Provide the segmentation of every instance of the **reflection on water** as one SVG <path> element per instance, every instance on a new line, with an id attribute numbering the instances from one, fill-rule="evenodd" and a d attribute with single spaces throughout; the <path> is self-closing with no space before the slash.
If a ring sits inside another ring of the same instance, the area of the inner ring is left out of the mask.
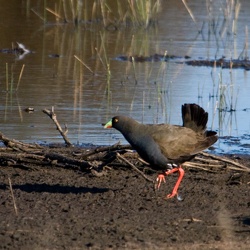
<path id="1" fill-rule="evenodd" d="M 63 142 L 51 120 L 40 110 L 54 106 L 60 125 L 67 124 L 69 131 L 68 136 L 72 143 L 86 144 L 90 143 L 98 145 L 113 144 L 119 140 L 124 141 L 121 135 L 113 130 L 104 130 L 101 125 L 117 114 L 128 115 L 144 123 L 158 123 L 167 122 L 181 125 L 181 104 L 186 103 L 197 103 L 209 112 L 209 120 L 208 127 L 217 131 L 222 138 L 216 145 L 217 152 L 233 152 L 247 142 L 250 126 L 250 104 L 249 99 L 250 87 L 248 82 L 249 72 L 241 69 L 226 69 L 203 67 L 194 67 L 173 61 L 136 63 L 114 60 L 118 55 L 142 55 L 146 56 L 166 53 L 183 57 L 187 55 L 194 59 L 211 59 L 225 56 L 230 59 L 247 56 L 249 50 L 245 47 L 247 36 L 247 27 L 250 17 L 247 13 L 250 6 L 249 1 L 242 1 L 237 20 L 235 6 L 231 6 L 225 1 L 211 1 L 208 7 L 203 1 L 192 1 L 190 5 L 191 15 L 182 3 L 173 0 L 162 2 L 162 9 L 157 27 L 147 29 L 123 28 L 116 30 L 107 30 L 98 25 L 80 25 L 76 27 L 72 24 L 57 25 L 50 24 L 44 25 L 34 13 L 21 4 L 6 3 L 6 10 L 0 10 L 1 16 L 5 17 L 5 25 L 0 27 L 2 38 L 0 44 L 0 49 L 11 47 L 12 42 L 20 42 L 35 53 L 27 54 L 21 61 L 15 54 L 0 53 L 0 86 L 1 90 L 0 105 L 0 131 L 9 137 L 28 142 Z M 17 91 L 15 91 L 22 66 L 25 65 Z M 22 110 L 28 107 L 34 108 L 35 112 L 27 113 Z M 239 139 L 241 141 L 229 140 L 228 136 Z M 229 112 L 230 108 L 237 110 Z M 60 57 L 49 56 L 56 54 Z M 77 60 L 76 55 L 83 63 Z"/>

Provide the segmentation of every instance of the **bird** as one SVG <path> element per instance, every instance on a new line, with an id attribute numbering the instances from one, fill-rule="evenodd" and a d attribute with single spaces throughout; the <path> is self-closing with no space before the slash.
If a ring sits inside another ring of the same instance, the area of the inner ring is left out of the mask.
<path id="1" fill-rule="evenodd" d="M 181 108 L 183 125 L 161 124 L 143 124 L 138 122 L 130 117 L 121 115 L 115 116 L 107 123 L 105 124 L 104 128 L 114 128 L 119 131 L 137 152 L 141 158 L 149 164 L 151 168 L 160 172 L 157 177 L 155 187 L 159 190 L 162 182 L 166 182 L 164 177 L 173 173 L 178 172 L 179 174 L 177 181 L 171 193 L 166 196 L 166 199 L 172 198 L 176 196 L 176 194 L 178 199 L 178 189 L 185 173 L 182 167 L 183 163 L 191 160 L 200 152 L 208 148 L 218 140 L 217 132 L 206 130 L 208 119 L 208 113 L 200 106 L 194 103 L 184 103 Z"/>

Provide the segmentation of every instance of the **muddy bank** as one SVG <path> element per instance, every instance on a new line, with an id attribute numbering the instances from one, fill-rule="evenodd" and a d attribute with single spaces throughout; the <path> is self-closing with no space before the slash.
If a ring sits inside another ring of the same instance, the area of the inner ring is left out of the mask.
<path id="1" fill-rule="evenodd" d="M 12 165 L 5 165 L 2 160 L 0 170 L 0 235 L 1 249 L 168 249 L 247 249 L 250 243 L 250 173 L 223 168 L 218 171 L 204 171 L 185 167 L 186 173 L 179 191 L 184 199 L 181 203 L 176 199 L 164 200 L 165 195 L 170 192 L 176 180 L 176 176 L 168 176 L 167 181 L 158 192 L 154 192 L 153 183 L 147 181 L 138 173 L 123 164 L 111 163 L 108 168 L 104 168 L 101 175 L 97 175 L 82 169 L 62 167 L 55 165 L 20 164 Z M 58 152 L 66 156 L 75 154 L 76 149 L 60 148 Z M 233 158 L 248 167 L 250 166 L 249 156 Z M 157 173 L 147 170 L 147 175 L 151 178 L 155 178 Z M 134 158 L 130 160 L 136 163 Z"/>

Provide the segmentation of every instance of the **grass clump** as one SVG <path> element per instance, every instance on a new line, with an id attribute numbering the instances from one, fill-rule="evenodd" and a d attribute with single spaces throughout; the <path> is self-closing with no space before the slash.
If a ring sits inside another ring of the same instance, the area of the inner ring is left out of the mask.
<path id="1" fill-rule="evenodd" d="M 118 29 L 122 27 L 142 27 L 146 28 L 157 23 L 157 16 L 161 9 L 161 0 L 136 0 L 138 1 L 130 0 L 118 0 L 114 1 L 110 0 L 94 0 L 82 1 L 84 0 L 72 1 L 59 0 L 51 2 L 44 0 L 44 3 L 37 7 L 32 7 L 31 9 L 44 23 L 56 21 L 56 23 L 73 23 L 77 25 L 81 23 L 93 25 L 94 24 L 102 24 L 107 29 Z M 50 17 L 54 17 L 54 19 Z"/>

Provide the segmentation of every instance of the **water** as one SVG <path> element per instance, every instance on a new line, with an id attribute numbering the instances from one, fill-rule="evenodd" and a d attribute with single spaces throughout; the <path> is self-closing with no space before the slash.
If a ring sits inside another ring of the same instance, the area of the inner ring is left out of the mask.
<path id="1" fill-rule="evenodd" d="M 203 67 L 195 67 L 173 62 L 155 62 L 135 63 L 135 70 L 132 63 L 116 60 L 119 55 L 149 55 L 166 53 L 183 57 L 187 55 L 194 59 L 212 59 L 224 56 L 228 58 L 238 58 L 242 52 L 245 57 L 249 51 L 243 51 L 246 38 L 246 31 L 250 17 L 247 11 L 250 7 L 249 1 L 240 1 L 241 7 L 237 21 L 233 19 L 235 11 L 229 8 L 225 1 L 210 1 L 208 8 L 204 1 L 192 1 L 189 6 L 195 18 L 195 23 L 181 2 L 164 1 L 157 28 L 152 29 L 121 29 L 109 32 L 99 25 L 93 26 L 85 24 L 77 28 L 70 24 L 56 24 L 52 15 L 47 14 L 51 23 L 44 25 L 41 19 L 31 11 L 31 7 L 42 13 L 42 7 L 37 2 L 27 8 L 26 1 L 17 2 L 11 1 L 5 2 L 5 9 L 0 10 L 1 17 L 6 21 L 0 28 L 1 35 L 0 48 L 10 48 L 13 42 L 20 42 L 34 52 L 21 59 L 12 54 L 0 54 L 0 116 L 0 131 L 9 137 L 27 142 L 51 143 L 63 141 L 51 120 L 41 110 L 54 106 L 57 117 L 61 125 L 67 124 L 69 138 L 72 143 L 79 144 L 110 145 L 118 141 L 125 142 L 122 136 L 114 130 L 104 130 L 101 124 L 118 114 L 128 115 L 144 123 L 159 123 L 166 122 L 174 124 L 181 124 L 181 104 L 186 103 L 197 103 L 209 112 L 208 128 L 218 131 L 220 139 L 215 145 L 216 153 L 248 153 L 249 144 L 250 118 L 249 114 L 250 106 L 249 95 L 250 91 L 249 72 L 242 69 L 226 69 Z M 6 64 L 8 65 L 9 83 L 13 79 L 13 88 L 16 88 L 21 67 L 25 64 L 24 71 L 17 91 L 6 91 Z M 218 107 L 223 104 L 223 108 L 230 108 L 230 104 L 237 110 L 234 112 L 218 112 Z M 22 110 L 32 106 L 36 112 L 28 114 Z M 95 74 L 91 72 L 76 59 L 74 55 L 80 58 Z M 106 56 L 110 65 L 111 77 L 107 75 Z M 228 11 L 226 22 L 224 11 Z M 50 57 L 57 53 L 60 57 Z"/>

